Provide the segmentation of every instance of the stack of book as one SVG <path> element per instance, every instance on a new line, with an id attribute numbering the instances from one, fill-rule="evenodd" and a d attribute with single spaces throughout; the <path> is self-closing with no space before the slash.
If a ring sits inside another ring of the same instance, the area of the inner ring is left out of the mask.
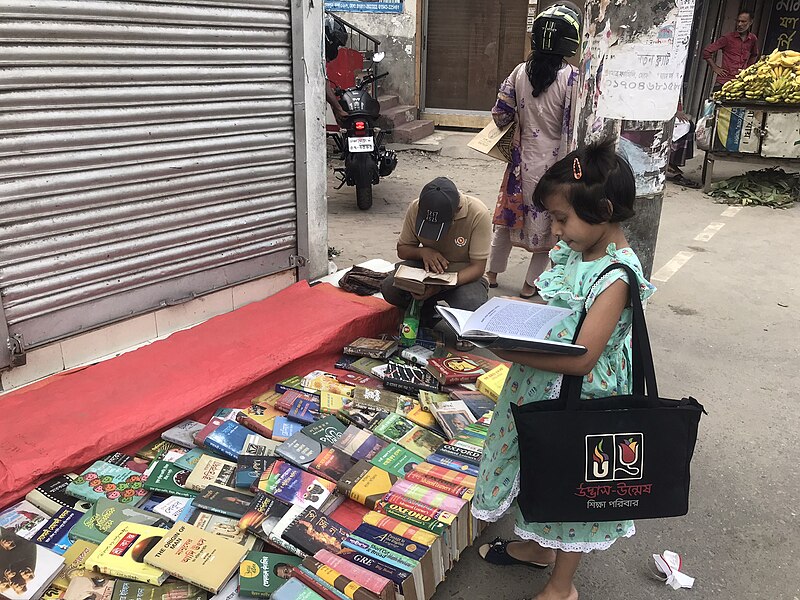
<path id="1" fill-rule="evenodd" d="M 99 458 L 82 472 L 57 476 L 31 491 L 24 500 L 0 512 L 0 594 L 13 600 L 56 599 L 141 600 L 168 596 L 175 600 L 255 598 L 309 598 L 365 600 L 427 600 L 481 528 L 469 511 L 494 402 L 479 390 L 481 377 L 493 376 L 505 366 L 479 357 L 450 354 L 432 335 L 418 346 L 400 351 L 393 340 L 359 338 L 344 349 L 345 355 L 331 368 L 289 378 L 252 399 L 246 408 L 220 408 L 206 424 L 188 420 L 176 424 L 133 454 L 117 452 Z"/>

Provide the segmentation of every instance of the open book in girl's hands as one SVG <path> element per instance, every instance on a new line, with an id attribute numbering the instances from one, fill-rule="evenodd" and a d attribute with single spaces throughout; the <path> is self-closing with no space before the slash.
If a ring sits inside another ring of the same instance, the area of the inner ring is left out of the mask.
<path id="1" fill-rule="evenodd" d="M 480 347 L 492 349 L 513 350 L 574 355 L 580 355 L 586 352 L 586 347 L 565 342 L 543 339 L 549 331 L 573 312 L 568 309 L 521 301 L 495 297 L 474 312 L 437 305 L 437 310 L 459 337 L 469 341 Z"/>

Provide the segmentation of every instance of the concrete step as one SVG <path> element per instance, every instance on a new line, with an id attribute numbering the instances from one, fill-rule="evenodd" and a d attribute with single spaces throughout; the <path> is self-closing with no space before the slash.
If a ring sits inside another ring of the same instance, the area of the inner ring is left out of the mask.
<path id="1" fill-rule="evenodd" d="M 387 109 L 381 108 L 381 115 L 378 121 L 379 126 L 385 129 L 391 129 L 408 122 L 415 120 L 417 116 L 417 108 L 412 105 L 400 105 Z"/>
<path id="2" fill-rule="evenodd" d="M 401 143 L 410 144 L 422 139 L 434 133 L 434 125 L 433 121 L 425 120 L 414 120 L 394 127 L 391 137 L 391 142 L 396 143 Z"/>
<path id="3" fill-rule="evenodd" d="M 400 101 L 399 96 L 392 94 L 386 94 L 384 95 L 379 95 L 377 99 L 380 104 L 382 112 L 383 111 L 396 107 L 400 105 Z"/>

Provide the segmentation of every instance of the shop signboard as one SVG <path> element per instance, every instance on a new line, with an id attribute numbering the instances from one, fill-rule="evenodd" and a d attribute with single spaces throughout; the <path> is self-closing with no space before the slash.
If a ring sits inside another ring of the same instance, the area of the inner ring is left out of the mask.
<path id="1" fill-rule="evenodd" d="M 367 13 L 403 13 L 403 8 L 402 0 L 379 0 L 375 1 L 365 0 L 325 0 L 325 9 L 329 11 L 336 12 Z"/>

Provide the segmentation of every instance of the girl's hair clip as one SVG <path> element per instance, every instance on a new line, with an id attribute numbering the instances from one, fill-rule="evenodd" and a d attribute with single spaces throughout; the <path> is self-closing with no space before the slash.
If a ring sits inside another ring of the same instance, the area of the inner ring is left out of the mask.
<path id="1" fill-rule="evenodd" d="M 573 161 L 573 175 L 575 180 L 580 180 L 582 177 L 582 170 L 580 162 L 578 157 L 575 157 Z"/>

